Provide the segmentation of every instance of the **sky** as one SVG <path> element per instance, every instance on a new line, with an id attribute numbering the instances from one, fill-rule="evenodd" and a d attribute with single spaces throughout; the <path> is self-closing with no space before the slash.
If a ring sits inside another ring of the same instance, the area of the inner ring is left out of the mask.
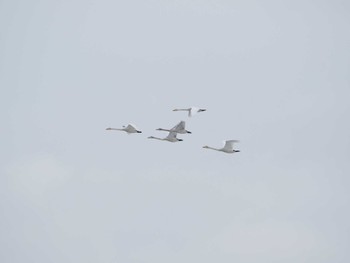
<path id="1" fill-rule="evenodd" d="M 4 263 L 40 262 L 171 263 L 215 262 L 270 263 L 278 262 L 337 263 L 349 262 L 350 224 L 349 162 L 350 66 L 350 2 L 343 0 L 300 1 L 252 0 L 137 0 L 131 1 L 83 0 L 1 0 L 0 5 L 0 115 L 1 122 L 0 157 L 0 261 Z M 179 135 L 183 142 L 172 143 L 146 139 L 150 136 L 166 137 L 158 128 L 170 128 L 182 120 L 186 121 L 186 127 L 193 134 Z M 227 139 L 241 140 L 235 146 L 241 152 L 228 154 L 201 148 L 205 145 L 220 148 Z M 143 133 L 128 135 L 123 132 L 104 130 L 108 127 L 119 127 L 133 122 Z M 208 109 L 190 119 L 185 112 L 173 112 L 173 108 L 187 108 L 193 106 Z"/>

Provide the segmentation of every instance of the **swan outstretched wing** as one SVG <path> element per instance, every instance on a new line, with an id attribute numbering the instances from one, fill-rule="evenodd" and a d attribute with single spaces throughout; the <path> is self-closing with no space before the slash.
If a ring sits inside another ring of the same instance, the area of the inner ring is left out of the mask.
<path id="1" fill-rule="evenodd" d="M 189 112 L 188 116 L 191 117 L 197 114 L 198 113 L 198 109 L 199 108 L 192 106 L 189 111 Z"/>
<path id="2" fill-rule="evenodd" d="M 174 126 L 171 130 L 172 131 L 176 132 L 174 131 L 180 131 L 185 129 L 185 121 L 181 121 L 181 122 Z"/>
<path id="3" fill-rule="evenodd" d="M 166 137 L 169 139 L 175 139 L 177 135 L 177 133 L 175 132 L 169 132 L 168 136 Z"/>
<path id="4" fill-rule="evenodd" d="M 128 124 L 126 128 L 124 128 L 130 132 L 136 132 L 137 131 L 136 127 L 131 124 Z"/>
<path id="5" fill-rule="evenodd" d="M 226 143 L 225 144 L 223 148 L 224 150 L 231 151 L 233 150 L 234 143 L 240 142 L 237 140 L 228 140 L 224 142 Z"/>

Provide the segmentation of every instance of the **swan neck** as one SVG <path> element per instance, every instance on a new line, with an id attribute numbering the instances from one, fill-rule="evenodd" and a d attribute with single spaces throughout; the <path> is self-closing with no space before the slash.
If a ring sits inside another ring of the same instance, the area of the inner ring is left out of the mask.
<path id="1" fill-rule="evenodd" d="M 113 130 L 124 131 L 124 129 L 116 128 L 109 128 L 109 130 Z"/>
<path id="2" fill-rule="evenodd" d="M 220 151 L 220 149 L 212 147 L 208 147 L 208 148 L 213 150 Z"/>
<path id="3" fill-rule="evenodd" d="M 156 137 L 151 136 L 151 137 L 148 138 L 152 139 L 163 140 L 163 139 Z"/>

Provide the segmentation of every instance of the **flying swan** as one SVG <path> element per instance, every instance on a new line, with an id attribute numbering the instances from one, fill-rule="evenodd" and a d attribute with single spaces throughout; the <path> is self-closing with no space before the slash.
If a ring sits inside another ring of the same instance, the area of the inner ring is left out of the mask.
<path id="1" fill-rule="evenodd" d="M 138 131 L 136 127 L 130 124 L 126 125 L 128 126 L 121 126 L 124 128 L 106 128 L 106 130 L 113 130 L 124 131 L 128 134 L 137 133 L 141 133 L 143 132 L 139 130 Z"/>
<path id="2" fill-rule="evenodd" d="M 170 130 L 168 129 L 159 128 L 155 130 L 163 131 L 174 132 L 181 134 L 185 134 L 187 133 L 191 134 L 191 132 L 185 129 L 185 121 L 182 121 L 180 122 L 172 128 Z"/>
<path id="3" fill-rule="evenodd" d="M 173 142 L 183 141 L 183 140 L 176 137 L 177 135 L 177 133 L 175 132 L 169 132 L 168 136 L 164 138 L 160 138 L 152 136 L 149 136 L 148 139 L 154 139 L 166 141 Z"/>
<path id="4" fill-rule="evenodd" d="M 218 151 L 221 151 L 226 153 L 230 153 L 241 152 L 238 150 L 234 150 L 233 147 L 234 143 L 240 142 L 237 140 L 228 140 L 224 142 L 226 143 L 225 144 L 223 148 L 215 148 L 207 146 L 203 146 L 203 148 L 210 149 Z"/>
<path id="5" fill-rule="evenodd" d="M 206 111 L 206 109 L 202 109 L 194 107 L 190 107 L 192 108 L 182 109 L 175 109 L 172 111 L 188 111 L 188 116 L 191 117 L 197 113 L 201 112 Z"/>

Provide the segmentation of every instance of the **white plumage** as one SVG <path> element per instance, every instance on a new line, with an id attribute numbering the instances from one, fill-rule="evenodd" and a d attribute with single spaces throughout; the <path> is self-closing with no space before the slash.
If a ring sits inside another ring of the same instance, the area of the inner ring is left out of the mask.
<path id="1" fill-rule="evenodd" d="M 203 146 L 203 148 L 210 149 L 218 151 L 221 151 L 227 153 L 231 153 L 240 152 L 239 150 L 235 150 L 233 146 L 234 146 L 234 143 L 240 142 L 237 140 L 228 140 L 224 142 L 226 143 L 225 144 L 223 148 L 215 148 L 207 146 Z"/>
<path id="2" fill-rule="evenodd" d="M 124 131 L 128 134 L 137 133 L 142 133 L 142 131 L 138 130 L 134 125 L 130 124 L 126 125 L 128 126 L 121 126 L 124 128 L 106 128 L 106 130 L 113 130 Z"/>
<path id="3" fill-rule="evenodd" d="M 196 114 L 200 112 L 206 111 L 206 109 L 202 109 L 195 107 L 189 107 L 191 108 L 183 109 L 175 109 L 172 111 L 188 111 L 188 116 L 191 117 Z"/>
<path id="4" fill-rule="evenodd" d="M 168 129 L 159 128 L 157 129 L 156 130 L 172 132 L 175 132 L 180 134 L 184 134 L 189 133 L 191 134 L 191 132 L 185 129 L 185 125 L 186 125 L 185 121 L 182 121 L 180 122 L 172 128 L 170 130 Z"/>
<path id="5" fill-rule="evenodd" d="M 150 139 L 154 139 L 166 141 L 173 142 L 184 141 L 181 139 L 177 138 L 177 133 L 175 132 L 169 132 L 168 136 L 164 138 L 160 138 L 152 136 L 147 137 Z"/>

